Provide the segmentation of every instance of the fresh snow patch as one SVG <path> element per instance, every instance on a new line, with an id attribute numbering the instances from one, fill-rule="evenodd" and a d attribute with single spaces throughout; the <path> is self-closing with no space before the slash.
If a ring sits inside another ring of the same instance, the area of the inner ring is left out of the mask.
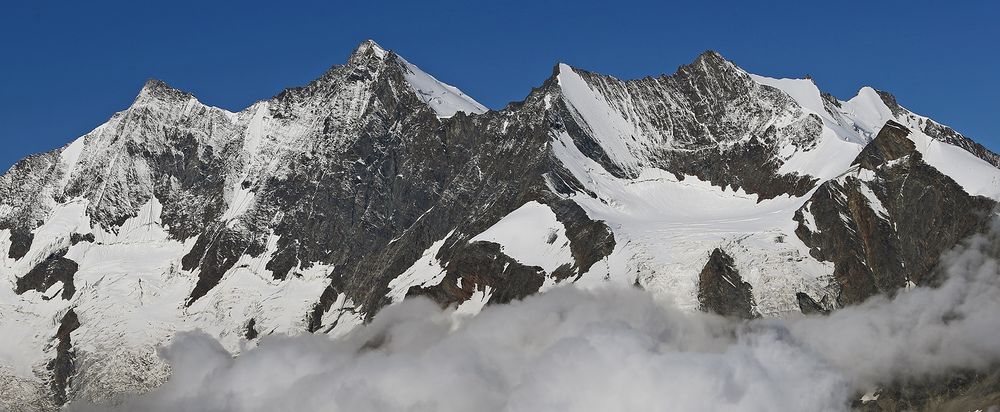
<path id="1" fill-rule="evenodd" d="M 469 299 L 463 302 L 456 308 L 454 313 L 457 315 L 469 316 L 478 314 L 486 305 L 492 295 L 492 289 L 490 286 L 486 286 L 481 290 L 477 288 Z"/>
<path id="2" fill-rule="evenodd" d="M 891 109 L 887 107 L 876 91 L 872 88 L 867 86 L 860 89 L 857 95 L 846 102 L 842 102 L 842 107 L 854 122 L 855 126 L 862 131 L 868 133 L 873 138 L 885 124 L 889 120 L 895 119 Z"/>
<path id="3" fill-rule="evenodd" d="M 538 266 L 550 274 L 561 265 L 574 263 L 569 246 L 569 241 L 565 233 L 565 226 L 557 220 L 556 216 L 548 206 L 534 200 L 523 205 L 480 234 L 472 238 L 469 242 L 486 241 L 500 244 L 502 252 L 521 263 L 530 266 Z"/>
<path id="4" fill-rule="evenodd" d="M 86 138 L 84 136 L 76 139 L 71 143 L 63 148 L 60 153 L 60 157 L 64 173 L 58 185 L 59 191 L 61 191 L 65 188 L 75 171 L 84 147 Z"/>
<path id="5" fill-rule="evenodd" d="M 752 79 L 757 83 L 774 87 L 785 92 L 803 108 L 808 109 L 812 112 L 821 115 L 826 112 L 820 91 L 813 81 L 809 79 L 792 79 L 788 78 L 776 79 L 753 74 L 749 74 Z"/>
<path id="6" fill-rule="evenodd" d="M 364 323 L 364 317 L 355 303 L 348 297 L 344 293 L 340 293 L 331 308 L 323 316 L 323 324 L 332 326 L 326 334 L 332 338 L 337 338 L 345 335 L 356 327 Z"/>
<path id="7" fill-rule="evenodd" d="M 811 211 L 811 201 L 806 203 L 802 210 L 803 222 L 804 226 L 812 233 L 819 233 L 819 230 L 815 222 L 815 218 Z"/>
<path id="8" fill-rule="evenodd" d="M 390 291 L 387 295 L 394 302 L 402 301 L 411 287 L 416 286 L 421 286 L 426 287 L 438 285 L 444 279 L 445 271 L 437 257 L 437 255 L 447 239 L 454 233 L 453 229 L 448 235 L 432 244 L 413 265 L 391 281 L 389 284 Z"/>

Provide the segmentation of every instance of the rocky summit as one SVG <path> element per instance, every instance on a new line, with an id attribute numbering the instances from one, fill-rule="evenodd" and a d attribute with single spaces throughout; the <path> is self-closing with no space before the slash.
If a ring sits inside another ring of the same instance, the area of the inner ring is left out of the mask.
<path id="1" fill-rule="evenodd" d="M 372 41 L 365 41 L 347 59 L 305 86 L 291 88 L 236 113 L 203 104 L 194 96 L 156 80 L 147 81 L 130 107 L 60 149 L 24 158 L 0 178 L 0 405 L 13 410 L 53 410 L 75 400 L 109 405 L 162 384 L 171 371 L 155 350 L 181 331 L 204 330 L 234 354 L 266 335 L 315 333 L 340 336 L 371 319 L 380 309 L 416 294 L 469 314 L 566 284 L 634 286 L 673 300 L 681 309 L 712 311 L 733 318 L 775 317 L 801 313 L 817 316 L 914 286 L 939 284 L 938 257 L 966 237 L 984 230 L 1000 196 L 1000 157 L 954 130 L 906 109 L 889 93 L 865 87 L 846 102 L 821 91 L 811 79 L 776 79 L 750 74 L 717 53 L 707 51 L 672 74 L 626 81 L 561 64 L 523 100 L 494 111 Z M 945 381 L 885 388 L 897 406 L 920 407 L 920 399 L 939 399 L 957 386 L 971 385 L 988 397 L 1000 392 L 995 375 L 962 375 L 960 385 Z M 857 407 L 883 411 L 877 403 L 859 403 Z"/>

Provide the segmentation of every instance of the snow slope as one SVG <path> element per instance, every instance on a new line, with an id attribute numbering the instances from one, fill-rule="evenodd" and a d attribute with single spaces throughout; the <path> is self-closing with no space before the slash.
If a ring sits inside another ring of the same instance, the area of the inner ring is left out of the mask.
<path id="1" fill-rule="evenodd" d="M 531 201 L 522 206 L 483 232 L 470 239 L 469 242 L 486 241 L 500 244 L 503 253 L 528 266 L 539 266 L 550 274 L 561 265 L 574 263 L 569 247 L 569 241 L 566 237 L 564 225 L 556 219 L 556 216 L 549 207 L 535 201 Z"/>
<path id="2" fill-rule="evenodd" d="M 441 82 L 400 57 L 401 62 L 405 68 L 405 74 L 406 80 L 418 97 L 434 110 L 439 118 L 448 118 L 453 116 L 458 112 L 464 112 L 468 114 L 480 114 L 486 112 L 487 108 L 453 86 Z"/>

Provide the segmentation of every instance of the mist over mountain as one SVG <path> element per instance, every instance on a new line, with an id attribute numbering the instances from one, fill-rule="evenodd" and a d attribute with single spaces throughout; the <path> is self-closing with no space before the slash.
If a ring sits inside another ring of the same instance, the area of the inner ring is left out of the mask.
<path id="1" fill-rule="evenodd" d="M 892 397 L 879 387 L 887 382 L 934 380 L 957 370 L 988 374 L 1000 360 L 1000 320 L 995 315 L 1000 308 L 999 262 L 993 257 L 1000 249 L 1000 220 L 994 220 L 988 233 L 974 236 L 947 253 L 940 264 L 949 277 L 938 289 L 918 287 L 821 316 L 742 321 L 699 312 L 685 312 L 636 288 L 598 288 L 587 291 L 568 286 L 506 305 L 489 306 L 473 318 L 417 298 L 390 307 L 341 340 L 312 335 L 265 337 L 258 346 L 234 357 L 209 335 L 198 333 L 181 334 L 163 353 L 173 367 L 173 378 L 156 391 L 112 410 L 179 410 L 250 411 L 289 410 L 577 411 L 726 410 L 846 410 L 852 397 Z M 975 407 L 983 394 L 974 389 L 958 392 L 953 399 L 929 399 L 923 408 L 945 410 Z"/>
<path id="2" fill-rule="evenodd" d="M 810 79 L 778 79 L 750 74 L 718 53 L 707 51 L 672 74 L 625 81 L 559 63 L 524 100 L 493 111 L 374 41 L 364 41 L 348 59 L 309 82 L 234 113 L 200 103 L 195 96 L 156 80 L 147 82 L 130 107 L 58 150 L 27 157 L 0 178 L 0 292 L 0 406 L 13 410 L 608 410 L 976 410 L 1000 402 L 997 335 L 1000 288 L 997 204 L 1000 194 L 1000 156 L 949 127 L 912 112 L 888 92 L 865 87 L 846 102 L 824 92 Z"/>

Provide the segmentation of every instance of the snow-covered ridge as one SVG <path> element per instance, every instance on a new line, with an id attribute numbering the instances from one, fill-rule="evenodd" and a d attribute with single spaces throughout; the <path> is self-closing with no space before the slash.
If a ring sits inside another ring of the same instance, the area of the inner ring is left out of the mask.
<path id="1" fill-rule="evenodd" d="M 460 111 L 469 114 L 480 114 L 486 112 L 487 108 L 470 97 L 457 88 L 439 81 L 435 78 L 399 56 L 400 62 L 404 68 L 404 75 L 408 84 L 420 99 L 433 109 L 439 118 L 450 118 Z"/>
<path id="2" fill-rule="evenodd" d="M 828 177 L 835 175 L 848 163 L 819 167 L 801 158 L 815 155 L 817 146 L 830 151 L 840 151 L 839 145 L 822 143 L 820 120 L 804 110 L 781 91 L 761 87 L 744 71 L 715 53 L 701 54 L 695 63 L 682 67 L 673 75 L 622 81 L 616 78 L 587 72 L 561 64 L 556 71 L 559 93 L 577 123 L 581 124 L 589 138 L 598 144 L 610 163 L 629 174 L 636 175 L 644 167 L 674 165 L 691 170 L 713 168 L 697 158 L 702 151 L 729 151 L 736 147 L 754 147 L 759 143 L 780 149 L 774 154 L 758 154 L 771 159 L 758 158 L 754 161 L 786 166 L 779 172 L 789 175 Z"/>
<path id="3" fill-rule="evenodd" d="M 824 144 L 829 145 L 832 138 L 849 144 L 837 143 L 834 148 L 823 148 L 807 158 L 805 163 L 817 164 L 821 162 L 835 163 L 841 166 L 829 170 L 844 170 L 864 145 L 871 141 L 881 128 L 889 121 L 895 121 L 907 127 L 911 132 L 908 136 L 914 143 L 926 162 L 958 182 L 970 194 L 1000 199 L 1000 169 L 966 150 L 931 137 L 924 131 L 926 123 L 932 120 L 901 107 L 898 115 L 892 111 L 878 91 L 868 86 L 862 87 L 856 95 L 847 101 L 825 102 L 820 90 L 811 79 L 777 79 L 756 75 L 750 75 L 756 82 L 782 90 L 795 100 L 803 109 L 821 116 L 824 124 Z M 819 176 L 829 178 L 834 176 L 824 173 Z"/>

